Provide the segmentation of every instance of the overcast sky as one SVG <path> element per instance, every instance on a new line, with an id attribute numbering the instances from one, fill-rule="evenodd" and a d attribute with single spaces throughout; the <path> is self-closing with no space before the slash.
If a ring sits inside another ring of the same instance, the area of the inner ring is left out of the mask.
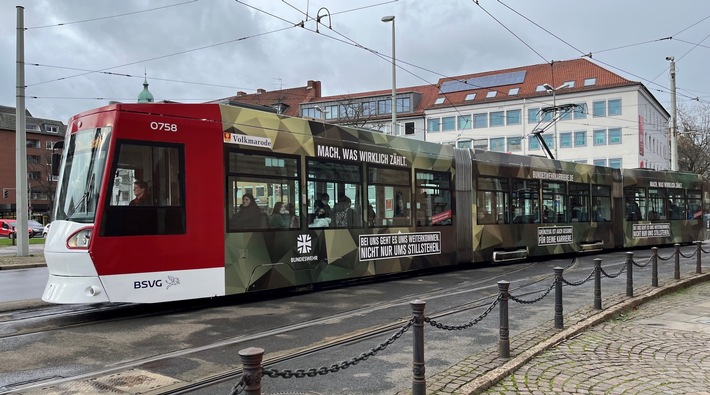
<path id="1" fill-rule="evenodd" d="M 658 1 L 640 0 L 599 0 L 590 2 L 551 0 L 444 0 L 434 1 L 412 0 L 287 0 L 126 0 L 122 1 L 94 0 L 2 0 L 0 8 L 0 105 L 15 107 L 17 6 L 24 6 L 27 109 L 35 116 L 66 122 L 71 115 L 107 104 L 109 100 L 134 102 L 142 89 L 144 71 L 155 99 L 196 103 L 226 97 L 241 91 L 254 94 L 258 87 L 269 91 L 306 85 L 307 80 L 321 80 L 323 96 L 391 88 L 391 63 L 370 51 L 391 56 L 391 24 L 380 21 L 384 15 L 396 16 L 396 56 L 398 60 L 397 83 L 399 87 L 436 83 L 438 78 L 577 58 L 590 52 L 595 63 L 631 80 L 643 82 L 665 108 L 670 110 L 668 55 L 676 58 L 678 103 L 689 107 L 710 102 L 710 79 L 707 75 L 710 51 L 710 7 L 707 0 Z M 316 31 L 315 15 L 321 7 L 320 15 L 330 13 Z M 305 27 L 294 27 L 303 20 Z"/>

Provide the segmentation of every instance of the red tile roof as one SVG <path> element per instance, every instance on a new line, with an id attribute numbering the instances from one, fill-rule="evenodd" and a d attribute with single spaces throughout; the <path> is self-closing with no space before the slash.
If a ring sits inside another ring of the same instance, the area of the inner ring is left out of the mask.
<path id="1" fill-rule="evenodd" d="M 441 78 L 438 83 L 439 87 L 450 81 L 459 81 L 464 83 L 476 78 L 518 72 L 524 72 L 524 81 L 517 83 L 480 88 L 473 84 L 470 89 L 437 94 L 428 105 L 433 108 L 509 100 L 550 95 L 547 91 L 536 91 L 538 86 L 547 83 L 555 88 L 568 81 L 574 81 L 574 87 L 564 89 L 564 93 L 569 93 L 621 86 L 640 85 L 640 83 L 628 80 L 584 58 L 525 66 L 508 69 L 490 71 L 453 77 Z M 586 78 L 596 78 L 596 84 L 588 86 L 583 86 Z M 508 95 L 510 88 L 519 88 L 517 95 Z M 494 98 L 486 98 L 488 91 L 498 91 Z M 437 97 L 446 97 L 443 104 L 434 104 Z M 465 97 L 472 93 L 476 93 L 475 99 L 466 101 Z"/>

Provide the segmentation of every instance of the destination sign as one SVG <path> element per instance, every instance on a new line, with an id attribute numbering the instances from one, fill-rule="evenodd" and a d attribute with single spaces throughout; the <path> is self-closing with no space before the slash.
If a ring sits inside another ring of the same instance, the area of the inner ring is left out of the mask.
<path id="1" fill-rule="evenodd" d="M 236 134 L 225 132 L 223 135 L 223 142 L 233 144 L 247 145 L 272 149 L 274 144 L 270 138 L 250 136 Z"/>

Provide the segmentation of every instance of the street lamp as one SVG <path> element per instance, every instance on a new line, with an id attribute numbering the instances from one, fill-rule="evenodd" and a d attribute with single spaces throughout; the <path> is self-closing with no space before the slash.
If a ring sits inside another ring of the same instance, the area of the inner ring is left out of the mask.
<path id="1" fill-rule="evenodd" d="M 391 112 L 392 116 L 391 125 L 393 135 L 397 135 L 396 130 L 396 73 L 395 50 L 395 16 L 385 16 L 380 19 L 383 23 L 392 22 L 392 102 L 391 106 L 392 106 Z"/>
<path id="2" fill-rule="evenodd" d="M 558 148 L 559 144 L 558 140 L 557 121 L 558 110 L 556 104 L 556 91 L 563 88 L 568 87 L 566 83 L 554 89 L 550 84 L 545 83 L 541 86 L 549 93 L 552 93 L 553 99 L 554 116 L 553 120 L 554 124 L 554 141 L 555 159 L 559 159 L 558 154 Z"/>

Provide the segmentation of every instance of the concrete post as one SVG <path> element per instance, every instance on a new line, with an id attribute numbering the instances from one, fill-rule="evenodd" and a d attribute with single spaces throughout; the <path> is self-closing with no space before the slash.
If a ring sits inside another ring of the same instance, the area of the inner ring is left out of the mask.
<path id="1" fill-rule="evenodd" d="M 264 353 L 264 349 L 254 347 L 250 347 L 239 351 L 238 353 L 241 359 L 243 367 L 243 379 L 245 384 L 244 393 L 246 395 L 261 395 L 262 361 Z"/>
<path id="2" fill-rule="evenodd" d="M 633 252 L 627 252 L 626 255 L 627 256 L 626 263 L 627 278 L 626 285 L 626 297 L 633 297 Z"/>
<path id="3" fill-rule="evenodd" d="M 509 325 L 508 316 L 509 284 L 508 281 L 502 280 L 497 283 L 498 285 L 500 295 L 499 308 L 499 339 L 498 343 L 499 357 L 501 358 L 510 359 L 510 353 Z"/>
<path id="4" fill-rule="evenodd" d="M 594 258 L 594 308 L 598 310 L 602 309 L 601 284 L 601 263 L 602 259 L 598 258 Z"/>
<path id="5" fill-rule="evenodd" d="M 410 303 L 414 320 L 413 327 L 413 368 L 412 391 L 413 395 L 426 395 L 425 363 L 424 356 L 424 311 L 426 302 L 421 300 L 415 300 Z"/>
<path id="6" fill-rule="evenodd" d="M 653 247 L 651 248 L 652 252 L 652 256 L 651 260 L 652 264 L 652 286 L 654 287 L 658 287 L 658 249 L 657 247 Z"/>

